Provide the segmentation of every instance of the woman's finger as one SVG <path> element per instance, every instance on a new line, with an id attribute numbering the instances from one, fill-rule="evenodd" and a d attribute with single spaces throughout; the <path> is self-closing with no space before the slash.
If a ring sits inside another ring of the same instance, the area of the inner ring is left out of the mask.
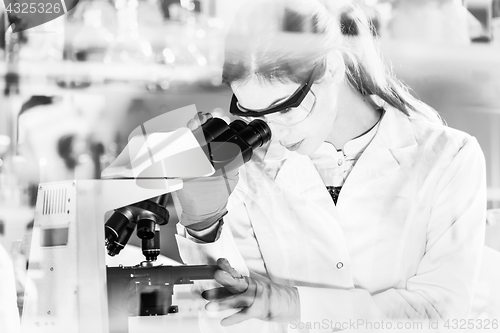
<path id="1" fill-rule="evenodd" d="M 217 288 L 206 290 L 201 293 L 201 295 L 205 300 L 210 301 L 215 301 L 224 299 L 228 297 L 234 296 L 234 294 L 232 293 L 224 287 L 221 287 Z"/>
<path id="2" fill-rule="evenodd" d="M 214 117 L 209 113 L 199 112 L 198 112 L 195 118 L 197 118 L 201 124 L 203 124 L 210 119 Z"/>
<path id="3" fill-rule="evenodd" d="M 214 275 L 214 279 L 232 293 L 236 294 L 244 292 L 248 289 L 248 282 L 243 275 L 240 279 L 239 277 L 236 278 L 226 271 L 221 270 L 217 270 Z"/>
<path id="4" fill-rule="evenodd" d="M 210 119 L 214 117 L 209 113 L 198 112 L 193 118 L 188 121 L 187 126 L 191 131 L 195 130 Z"/>
<path id="5" fill-rule="evenodd" d="M 232 277 L 236 278 L 240 278 L 243 276 L 235 270 L 230 264 L 228 260 L 225 258 L 220 258 L 217 260 L 217 264 L 221 270 L 223 270 L 229 273 Z"/>
<path id="6" fill-rule="evenodd" d="M 250 306 L 253 302 L 253 297 L 243 294 L 235 295 L 233 297 L 227 298 L 223 300 L 217 301 L 211 301 L 204 306 L 207 311 L 221 311 L 225 310 L 232 309 L 242 308 Z"/>
<path id="7" fill-rule="evenodd" d="M 225 318 L 221 321 L 221 325 L 224 326 L 230 326 L 244 321 L 255 317 L 256 316 L 252 314 L 252 308 L 243 308 L 242 310 L 232 315 Z"/>
<path id="8" fill-rule="evenodd" d="M 193 131 L 200 127 L 200 121 L 197 119 L 192 119 L 188 121 L 187 126 L 191 131 Z"/>

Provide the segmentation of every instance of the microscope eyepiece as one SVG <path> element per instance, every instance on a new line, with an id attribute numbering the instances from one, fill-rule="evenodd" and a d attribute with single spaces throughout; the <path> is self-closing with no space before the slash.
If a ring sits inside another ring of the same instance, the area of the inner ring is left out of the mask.
<path id="1" fill-rule="evenodd" d="M 233 130 L 237 132 L 238 132 L 244 129 L 247 125 L 244 121 L 240 120 L 235 120 L 229 124 L 229 127 Z"/>
<path id="2" fill-rule="evenodd" d="M 257 119 L 250 123 L 244 128 L 239 131 L 239 136 L 255 149 L 262 146 L 270 141 L 272 135 L 270 128 L 265 121 Z M 244 123 L 243 121 L 235 120 L 238 121 Z"/>
<path id="3" fill-rule="evenodd" d="M 200 144 L 204 144 L 203 139 L 206 143 L 210 143 L 220 136 L 230 128 L 228 124 L 222 119 L 218 118 L 211 118 L 201 126 L 201 127 L 194 131 L 194 133 L 199 133 L 204 135 L 199 138 Z"/>
<path id="4" fill-rule="evenodd" d="M 228 125 L 225 121 L 219 118 L 211 118 L 200 127 L 192 132 L 215 169 L 218 170 L 227 166 L 230 168 L 237 168 L 250 160 L 253 154 L 253 150 L 264 145 L 270 140 L 272 135 L 269 127 L 265 121 L 261 120 L 255 120 L 247 124 L 241 120 L 235 120 Z M 243 159 L 237 159 L 240 154 Z"/>

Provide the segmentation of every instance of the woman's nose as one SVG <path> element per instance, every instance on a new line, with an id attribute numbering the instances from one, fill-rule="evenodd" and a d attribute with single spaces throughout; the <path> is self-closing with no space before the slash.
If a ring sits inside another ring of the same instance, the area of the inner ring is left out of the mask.
<path id="1" fill-rule="evenodd" d="M 289 129 L 285 126 L 269 122 L 268 123 L 268 124 L 271 130 L 273 140 L 278 140 L 278 141 L 285 137 L 289 132 Z"/>

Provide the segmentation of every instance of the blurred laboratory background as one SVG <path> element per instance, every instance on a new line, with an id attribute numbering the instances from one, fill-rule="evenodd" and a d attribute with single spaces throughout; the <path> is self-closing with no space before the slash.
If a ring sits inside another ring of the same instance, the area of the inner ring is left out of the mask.
<path id="1" fill-rule="evenodd" d="M 38 186 L 42 183 L 76 179 L 99 179 L 102 170 L 111 164 L 127 143 L 130 132 L 151 118 L 194 103 L 199 111 L 206 111 L 223 116 L 227 114 L 231 92 L 221 81 L 224 37 L 234 14 L 244 0 L 79 0 L 68 13 L 41 25 L 15 33 L 7 20 L 8 8 L 0 8 L 0 30 L 4 38 L 0 42 L 0 242 L 12 257 L 16 272 L 21 277 L 26 268 Z M 357 0 L 373 23 L 381 50 L 397 75 L 412 89 L 413 93 L 438 111 L 450 126 L 472 134 L 478 139 L 486 157 L 488 184 L 488 229 L 486 240 L 488 246 L 500 250 L 500 0 Z M 171 208 L 171 221 L 162 228 L 161 254 L 176 261 L 180 261 L 175 238 L 175 210 Z M 335 0 L 322 0 L 327 8 L 335 5 Z M 17 294 L 22 295 L 23 283 L 20 277 Z M 128 243 L 140 246 L 140 241 L 135 237 Z"/>

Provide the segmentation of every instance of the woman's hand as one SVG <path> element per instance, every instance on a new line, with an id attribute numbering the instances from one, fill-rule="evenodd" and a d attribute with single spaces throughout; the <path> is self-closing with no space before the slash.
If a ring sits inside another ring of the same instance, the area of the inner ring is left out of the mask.
<path id="1" fill-rule="evenodd" d="M 202 297 L 209 301 L 204 308 L 209 311 L 218 311 L 230 309 L 241 308 L 240 311 L 228 317 L 224 318 L 220 323 L 224 326 L 228 326 L 236 324 L 252 318 L 268 321 L 281 322 L 290 322 L 294 320 L 300 320 L 300 302 L 297 288 L 262 281 L 241 275 L 233 268 L 225 258 L 219 258 L 217 264 L 220 269 L 216 271 L 213 278 L 224 287 L 207 290 L 202 293 Z"/>
<path id="2" fill-rule="evenodd" d="M 187 126 L 191 131 L 193 131 L 208 121 L 208 120 L 213 118 L 212 114 L 208 113 L 198 112 L 197 113 L 192 119 L 188 121 Z"/>
<path id="3" fill-rule="evenodd" d="M 226 207 L 228 199 L 230 195 L 236 186 L 239 179 L 238 174 L 238 169 L 227 172 L 220 170 L 210 177 L 203 177 L 191 179 L 186 179 L 182 189 L 177 192 L 177 196 L 182 207 L 182 213 L 179 222 L 191 231 L 197 232 L 201 232 L 211 227 L 225 215 L 227 211 Z M 192 130 L 195 130 L 207 121 L 212 118 L 211 114 L 198 112 L 196 116 L 188 122 L 187 126 Z"/>

